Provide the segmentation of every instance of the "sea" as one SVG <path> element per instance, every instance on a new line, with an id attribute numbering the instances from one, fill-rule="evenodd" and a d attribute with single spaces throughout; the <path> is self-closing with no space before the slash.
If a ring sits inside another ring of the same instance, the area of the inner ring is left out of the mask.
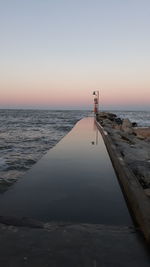
<path id="1" fill-rule="evenodd" d="M 24 173 L 28 170 L 50 149 L 54 146 L 72 129 L 76 122 L 85 117 L 94 115 L 91 111 L 70 110 L 29 110 L 1 109 L 0 112 L 0 183 L 10 184 L 22 177 Z M 138 126 L 146 127 L 150 126 L 150 111 L 111 111 L 121 118 L 129 118 L 133 122 L 137 122 Z"/>

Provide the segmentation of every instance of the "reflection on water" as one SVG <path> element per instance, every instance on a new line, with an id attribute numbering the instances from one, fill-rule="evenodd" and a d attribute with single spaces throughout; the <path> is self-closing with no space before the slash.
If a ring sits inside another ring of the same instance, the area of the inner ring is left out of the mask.
<path id="1" fill-rule="evenodd" d="M 97 128 L 95 120 L 94 119 L 93 130 L 94 132 L 95 130 L 95 141 L 92 141 L 91 144 L 94 145 L 98 145 L 98 128 Z"/>
<path id="2" fill-rule="evenodd" d="M 108 224 L 128 225 L 132 223 L 115 174 L 105 146 L 102 138 L 94 122 L 93 117 L 83 119 L 77 123 L 73 130 L 52 149 L 25 175 L 23 179 L 16 184 L 7 192 L 1 198 L 0 205 L 1 215 L 6 215 L 27 216 L 46 221 L 62 221 L 85 222 Z"/>

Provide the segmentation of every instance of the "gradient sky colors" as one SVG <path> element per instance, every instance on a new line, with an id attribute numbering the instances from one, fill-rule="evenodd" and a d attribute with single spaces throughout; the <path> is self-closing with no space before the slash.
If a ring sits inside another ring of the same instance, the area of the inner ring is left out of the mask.
<path id="1" fill-rule="evenodd" d="M 0 44 L 0 108 L 32 108 L 87 109 L 92 108 L 92 91 L 99 89 L 101 97 L 101 106 L 105 109 L 150 110 L 150 0 L 20 0 L 0 0 L 0 35 L 1 39 Z"/>

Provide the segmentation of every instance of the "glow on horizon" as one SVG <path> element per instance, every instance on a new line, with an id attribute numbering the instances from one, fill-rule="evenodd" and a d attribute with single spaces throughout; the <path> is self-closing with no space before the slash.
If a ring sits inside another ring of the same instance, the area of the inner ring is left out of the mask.
<path id="1" fill-rule="evenodd" d="M 70 1 L 66 0 L 50 1 L 27 0 L 24 3 L 18 0 L 13 1 L 7 0 L 0 4 L 1 40 L 1 56 L 0 71 L 1 75 L 0 84 L 0 108 L 35 108 L 92 109 L 92 91 L 100 89 L 100 102 L 103 109 L 137 109 L 150 110 L 150 52 L 149 54 L 150 40 L 149 30 L 150 24 L 150 2 L 146 0 L 128 0 L 124 2 L 117 0 L 112 1 L 84 0 Z"/>

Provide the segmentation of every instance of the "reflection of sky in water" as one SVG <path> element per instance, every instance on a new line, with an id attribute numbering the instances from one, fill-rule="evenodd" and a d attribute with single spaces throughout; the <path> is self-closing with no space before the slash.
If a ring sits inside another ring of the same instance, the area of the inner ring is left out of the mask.
<path id="1" fill-rule="evenodd" d="M 65 137 L 51 150 L 28 172 L 24 178 L 11 189 L 1 198 L 0 207 L 2 215 L 10 215 L 27 216 L 46 221 L 51 220 L 65 221 L 86 222 L 110 224 L 121 224 L 126 225 L 132 223 L 112 166 L 101 135 L 94 124 L 93 118 L 85 118 L 79 122 L 69 134 Z M 96 142 L 93 146 L 91 142 Z"/>

